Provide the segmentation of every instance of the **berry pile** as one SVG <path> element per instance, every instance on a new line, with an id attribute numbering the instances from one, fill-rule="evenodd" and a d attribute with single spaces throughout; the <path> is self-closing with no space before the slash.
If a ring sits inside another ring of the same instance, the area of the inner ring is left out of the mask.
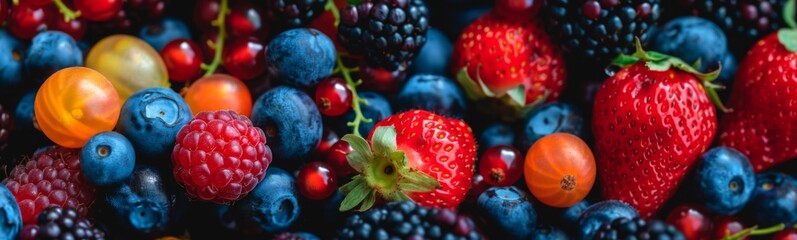
<path id="1" fill-rule="evenodd" d="M 0 0 L 0 170 L 0 239 L 704 239 L 794 239 L 797 234 L 797 7 L 797 0 L 352 0 Z"/>

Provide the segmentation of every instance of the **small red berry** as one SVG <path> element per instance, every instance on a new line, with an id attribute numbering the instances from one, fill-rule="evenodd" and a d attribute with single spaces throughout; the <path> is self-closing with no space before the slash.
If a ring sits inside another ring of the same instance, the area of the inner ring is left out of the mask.
<path id="1" fill-rule="evenodd" d="M 492 147 L 485 151 L 480 159 L 479 166 L 479 174 L 486 178 L 483 180 L 492 186 L 510 186 L 520 179 L 523 171 L 523 163 L 524 159 L 520 152 L 512 146 L 504 145 L 501 145 Z"/>
<path id="2" fill-rule="evenodd" d="M 774 235 L 772 239 L 775 240 L 797 240 L 797 229 L 787 229 L 782 231 L 781 231 Z"/>
<path id="3" fill-rule="evenodd" d="M 47 24 L 53 28 L 53 29 L 61 31 L 69 35 L 77 41 L 80 41 L 84 35 L 87 29 L 88 25 L 85 20 L 81 18 L 73 19 L 69 21 L 65 21 L 63 16 L 59 11 L 54 18 L 50 19 L 52 22 Z"/>
<path id="4" fill-rule="evenodd" d="M 115 17 L 118 11 L 122 9 L 123 4 L 124 0 L 75 0 L 74 3 L 75 7 L 81 12 L 81 17 L 85 18 L 92 21 L 104 21 L 109 20 Z"/>
<path id="5" fill-rule="evenodd" d="M 596 19 L 600 16 L 601 8 L 600 3 L 597 1 L 593 0 L 589 0 L 585 2 L 584 3 L 582 7 L 582 11 L 585 17 L 592 19 Z"/>
<path id="6" fill-rule="evenodd" d="M 491 187 L 485 180 L 485 179 L 480 173 L 476 173 L 473 177 L 471 187 L 468 191 L 466 195 L 466 201 L 474 203 L 478 200 L 479 196 L 485 191 Z"/>
<path id="7" fill-rule="evenodd" d="M 356 172 L 351 166 L 348 162 L 346 155 L 352 152 L 353 148 L 345 141 L 337 141 L 331 148 L 328 153 L 326 162 L 328 163 L 338 176 L 345 176 L 356 173 Z"/>
<path id="8" fill-rule="evenodd" d="M 177 82 L 182 82 L 196 79 L 201 74 L 201 66 L 203 58 L 202 53 L 198 45 L 189 39 L 182 38 L 173 40 L 166 44 L 161 51 L 161 55 L 167 68 L 170 79 Z"/>
<path id="9" fill-rule="evenodd" d="M 24 4 L 30 4 L 31 6 L 38 7 L 42 7 L 47 5 L 53 2 L 51 1 L 53 0 L 28 0 L 24 2 L 26 3 Z"/>
<path id="10" fill-rule="evenodd" d="M 699 206 L 687 204 L 679 206 L 673 209 L 666 218 L 666 222 L 671 225 L 672 225 L 684 235 L 687 240 L 697 240 L 708 239 L 711 228 L 711 224 L 705 210 Z"/>
<path id="11" fill-rule="evenodd" d="M 389 92 L 394 91 L 398 91 L 400 87 L 405 81 L 407 76 L 406 71 L 401 70 L 391 71 L 386 70 L 381 68 L 375 68 L 368 66 L 362 63 L 360 67 L 361 70 L 363 83 L 366 88 L 372 89 L 378 91 Z"/>
<path id="12" fill-rule="evenodd" d="M 225 45 L 223 56 L 223 66 L 232 75 L 242 80 L 247 80 L 252 79 L 260 75 L 266 70 L 265 46 L 259 39 L 252 37 L 233 40 L 233 41 Z"/>
<path id="13" fill-rule="evenodd" d="M 739 219 L 733 216 L 722 216 L 714 220 L 713 227 L 713 239 L 717 240 L 721 240 L 733 235 L 745 229 L 744 224 L 739 221 Z M 748 239 L 746 236 L 738 240 L 743 240 Z"/>
<path id="14" fill-rule="evenodd" d="M 321 113 L 327 116 L 339 116 L 345 113 L 351 108 L 352 100 L 352 93 L 345 81 L 339 78 L 328 78 L 323 80 L 317 85 L 315 93 L 315 101 Z"/>
<path id="15" fill-rule="evenodd" d="M 326 159 L 327 153 L 329 153 L 333 145 L 337 143 L 340 139 L 337 133 L 329 128 L 325 128 L 321 141 L 315 151 L 314 156 L 318 158 L 315 159 Z"/>
<path id="16" fill-rule="evenodd" d="M 51 18 L 55 17 L 57 11 L 53 8 L 49 6 L 36 7 L 22 3 L 13 7 L 12 6 L 8 21 L 8 28 L 11 33 L 18 38 L 24 40 L 30 40 L 41 31 L 47 30 Z"/>
<path id="17" fill-rule="evenodd" d="M 218 0 L 201 0 L 196 2 L 193 12 L 193 18 L 195 26 L 201 30 L 206 31 L 214 28 L 211 24 L 217 17 L 220 10 L 220 4 Z"/>
<path id="18" fill-rule="evenodd" d="M 542 6 L 542 0 L 497 0 L 495 4 L 495 10 L 499 15 L 510 18 L 521 19 L 530 19 L 534 17 Z"/>
<path id="19" fill-rule="evenodd" d="M 298 173 L 296 185 L 300 193 L 305 197 L 312 200 L 324 200 L 333 194 L 337 188 L 337 176 L 332 170 L 329 164 L 322 162 L 314 161 L 316 162 L 311 162 L 302 167 Z"/>
<path id="20" fill-rule="evenodd" d="M 252 36 L 259 38 L 263 37 L 266 33 L 268 24 L 265 22 L 265 18 L 262 9 L 257 5 L 248 1 L 237 1 L 231 8 L 226 21 L 230 36 L 237 38 L 244 38 Z"/>

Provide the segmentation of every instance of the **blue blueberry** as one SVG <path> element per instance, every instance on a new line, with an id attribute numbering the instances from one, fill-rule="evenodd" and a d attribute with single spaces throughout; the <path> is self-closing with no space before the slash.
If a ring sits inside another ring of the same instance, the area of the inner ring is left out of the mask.
<path id="1" fill-rule="evenodd" d="M 466 103 L 463 90 L 452 80 L 444 76 L 423 74 L 412 76 L 409 80 L 403 87 L 395 98 L 398 111 L 404 111 L 416 109 L 421 109 L 436 113 L 445 116 L 455 118 L 462 118 L 466 108 Z"/>
<path id="2" fill-rule="evenodd" d="M 572 105 L 564 103 L 550 103 L 533 110 L 523 122 L 523 130 L 519 139 L 519 149 L 523 150 L 528 149 L 539 139 L 550 134 L 559 132 L 570 133 L 578 136 L 582 136 L 584 125 L 584 119 L 578 108 Z"/>
<path id="3" fill-rule="evenodd" d="M 235 205 L 235 210 L 240 219 L 239 223 L 245 229 L 257 232 L 273 233 L 277 233 L 285 231 L 293 225 L 299 217 L 300 207 L 298 200 L 298 193 L 295 187 L 295 178 L 287 171 L 274 167 L 269 167 L 264 178 L 255 188 L 251 193 Z"/>
<path id="4" fill-rule="evenodd" d="M 487 127 L 479 136 L 478 141 L 479 148 L 483 151 L 491 147 L 501 145 L 508 145 L 512 146 L 515 141 L 515 134 L 513 129 L 510 125 L 502 123 L 496 123 Z"/>
<path id="5" fill-rule="evenodd" d="M 157 234 L 163 232 L 167 227 L 172 215 L 173 203 L 174 196 L 167 192 L 166 184 L 168 184 L 159 171 L 153 167 L 137 165 L 133 173 L 125 182 L 109 189 L 105 196 L 105 200 L 118 224 L 132 230 L 138 234 Z"/>
<path id="6" fill-rule="evenodd" d="M 541 240 L 566 240 L 570 239 L 566 233 L 560 229 L 554 227 L 549 225 L 542 225 L 537 227 L 528 239 Z"/>
<path id="7" fill-rule="evenodd" d="M 37 91 L 32 91 L 25 94 L 20 100 L 15 110 L 14 117 L 16 127 L 26 130 L 33 130 L 34 128 L 33 118 L 35 98 Z"/>
<path id="8" fill-rule="evenodd" d="M 316 149 L 323 134 L 323 127 L 320 113 L 314 101 L 305 93 L 295 88 L 286 86 L 279 86 L 268 91 L 259 97 L 253 107 L 252 120 L 254 125 L 263 129 L 266 134 L 267 142 L 273 153 L 275 164 L 282 165 L 290 162 L 289 166 L 298 164 L 292 160 L 304 159 Z"/>
<path id="9" fill-rule="evenodd" d="M 80 158 L 80 162 L 81 172 L 87 180 L 96 186 L 107 186 L 119 183 L 127 179 L 132 173 L 134 169 L 136 160 L 135 150 L 130 142 L 122 135 L 116 132 L 110 131 L 106 131 L 93 136 L 89 140 L 82 148 Z"/>
<path id="10" fill-rule="evenodd" d="M 139 91 L 128 98 L 122 106 L 116 130 L 130 140 L 139 156 L 151 162 L 160 162 L 164 159 L 169 159 L 174 146 L 177 133 L 193 116 L 192 112 L 182 97 L 171 89 L 163 88 L 148 88 Z"/>
<path id="11" fill-rule="evenodd" d="M 276 36 L 269 44 L 266 53 L 266 58 L 270 65 L 274 67 L 280 79 L 286 83 L 297 86 L 304 87 L 311 87 L 316 85 L 321 80 L 329 76 L 332 72 L 336 63 L 336 50 L 334 44 L 330 38 L 317 30 L 309 28 L 298 28 L 283 32 Z"/>
<path id="12" fill-rule="evenodd" d="M 775 172 L 760 173 L 756 177 L 756 186 L 751 198 L 746 207 L 745 211 L 752 221 L 761 226 L 771 226 L 776 224 L 783 223 L 787 226 L 791 226 L 797 223 L 797 179 L 787 174 Z"/>
<path id="13" fill-rule="evenodd" d="M 755 187 L 755 174 L 752 167 L 747 158 L 740 152 L 734 149 L 726 147 L 716 147 L 704 153 L 701 160 L 696 164 L 694 172 L 694 184 L 697 188 L 696 192 L 698 199 L 702 200 L 706 207 L 717 213 L 725 215 L 733 215 L 740 211 L 747 203 Z"/>
<path id="14" fill-rule="evenodd" d="M 537 214 L 534 209 L 525 192 L 513 186 L 508 187 L 494 187 L 490 188 L 480 195 L 477 201 L 479 213 L 486 218 L 486 222 L 502 235 L 514 239 L 529 239 L 535 229 L 537 222 Z"/>
<path id="15" fill-rule="evenodd" d="M 367 136 L 376 123 L 385 118 L 386 118 L 394 113 L 387 99 L 380 94 L 375 92 L 361 92 L 359 94 L 360 98 L 366 100 L 368 104 L 361 104 L 360 107 L 365 118 L 370 118 L 372 121 L 368 123 L 361 122 L 359 126 L 359 132 L 361 136 Z M 341 128 L 340 132 L 348 133 L 352 131 L 350 127 L 346 125 L 346 123 L 354 120 L 355 116 L 354 112 L 351 110 L 342 116 L 345 121 L 341 123 Z"/>
<path id="16" fill-rule="evenodd" d="M 728 52 L 723 58 L 722 63 L 722 69 L 719 76 L 718 77 L 719 80 L 724 82 L 725 83 L 730 83 L 733 79 L 736 73 L 738 66 L 738 62 L 735 57 L 732 53 Z"/>
<path id="17" fill-rule="evenodd" d="M 0 184 L 0 239 L 15 239 L 22 227 L 22 219 L 20 210 L 16 201 L 13 195 L 4 184 Z"/>
<path id="18" fill-rule="evenodd" d="M 142 27 L 139 32 L 139 37 L 153 47 L 158 52 L 169 42 L 175 39 L 182 38 L 191 38 L 190 32 L 186 24 L 181 20 L 174 18 L 164 18 L 164 19 L 148 24 Z"/>
<path id="19" fill-rule="evenodd" d="M 702 64 L 698 70 L 703 71 L 715 67 L 719 63 L 724 63 L 723 59 L 729 53 L 727 39 L 723 31 L 717 25 L 710 21 L 699 17 L 686 16 L 673 19 L 655 30 L 650 38 L 649 46 L 650 49 L 677 57 L 690 64 L 696 62 L 699 58 Z"/>
<path id="20" fill-rule="evenodd" d="M 589 208 L 590 204 L 588 200 L 583 200 L 570 207 L 563 209 L 560 216 L 561 216 L 560 222 L 561 226 L 567 227 L 570 226 L 577 226 L 579 223 L 579 219 L 582 214 Z"/>
<path id="21" fill-rule="evenodd" d="M 440 30 L 433 28 L 429 28 L 426 35 L 427 39 L 426 44 L 421 49 L 417 56 L 413 61 L 408 70 L 410 74 L 429 74 L 445 76 L 449 73 L 449 68 L 450 58 L 453 50 L 452 43 Z"/>
<path id="22" fill-rule="evenodd" d="M 5 90 L 9 90 L 13 87 L 17 86 L 22 83 L 24 79 L 23 72 L 23 56 L 26 50 L 26 46 L 21 42 L 12 36 L 4 29 L 0 29 L 0 88 L 0 92 L 4 92 Z"/>
<path id="23" fill-rule="evenodd" d="M 618 218 L 623 218 L 621 217 L 632 219 L 639 216 L 638 212 L 631 206 L 623 202 L 615 200 L 608 200 L 599 202 L 589 207 L 584 211 L 579 220 L 579 225 L 580 229 L 579 233 L 580 239 L 593 239 L 594 235 L 602 224 L 608 223 Z"/>
<path id="24" fill-rule="evenodd" d="M 24 60 L 24 67 L 28 78 L 38 84 L 40 84 L 55 72 L 64 68 L 83 65 L 83 55 L 81 50 L 74 39 L 68 34 L 58 31 L 45 31 L 37 34 L 32 40 L 32 42 L 26 53 Z"/>

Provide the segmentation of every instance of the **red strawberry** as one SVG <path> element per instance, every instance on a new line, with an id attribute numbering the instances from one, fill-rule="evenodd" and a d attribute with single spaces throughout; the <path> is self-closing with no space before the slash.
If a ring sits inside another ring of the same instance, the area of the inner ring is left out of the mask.
<path id="1" fill-rule="evenodd" d="M 743 153 L 748 157 L 756 172 L 760 172 L 784 161 L 797 158 L 797 30 L 790 29 L 771 34 L 760 41 L 748 52 L 747 56 L 739 66 L 729 104 L 733 108 L 733 112 L 723 116 L 720 127 L 719 144 L 735 148 Z"/>
<path id="2" fill-rule="evenodd" d="M 476 156 L 475 142 L 470 126 L 459 120 L 445 118 L 423 110 L 415 110 L 391 116 L 377 123 L 369 136 L 371 146 L 361 137 L 351 134 L 344 136 L 342 140 L 348 142 L 354 150 L 347 155 L 348 162 L 360 175 L 355 176 L 351 181 L 340 189 L 347 194 L 341 205 L 341 210 L 345 211 L 361 205 L 359 209 L 363 211 L 373 206 L 377 198 L 388 201 L 403 201 L 412 200 L 423 206 L 456 209 L 463 200 L 471 184 Z"/>
<path id="3" fill-rule="evenodd" d="M 564 86 L 566 75 L 563 58 L 558 48 L 550 39 L 538 22 L 531 20 L 522 21 L 502 17 L 492 11 L 471 23 L 462 33 L 454 46 L 452 70 L 470 98 L 475 100 L 486 99 L 497 99 L 505 106 L 511 107 L 512 114 L 503 117 L 510 119 L 525 115 L 536 103 L 544 101 L 555 101 L 559 96 Z"/>
<path id="4" fill-rule="evenodd" d="M 635 207 L 644 218 L 652 216 L 675 191 L 678 185 L 695 161 L 709 146 L 715 135 L 716 127 L 715 109 L 707 95 L 716 96 L 710 81 L 717 77 L 718 71 L 708 74 L 702 74 L 678 59 L 654 52 L 644 52 L 639 46 L 637 52 L 631 56 L 623 55 L 615 61 L 622 69 L 604 82 L 596 94 L 594 105 L 593 127 L 596 145 L 599 173 L 604 198 L 624 201 Z"/>

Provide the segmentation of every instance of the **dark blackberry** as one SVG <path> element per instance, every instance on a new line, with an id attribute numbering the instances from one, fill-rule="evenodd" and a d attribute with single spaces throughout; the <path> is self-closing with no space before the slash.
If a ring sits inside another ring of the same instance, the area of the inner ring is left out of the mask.
<path id="1" fill-rule="evenodd" d="M 0 151 L 4 150 L 8 143 L 11 130 L 13 126 L 13 120 L 10 114 L 10 110 L 4 108 L 2 104 L 0 104 Z"/>
<path id="2" fill-rule="evenodd" d="M 558 39 L 563 48 L 570 53 L 569 57 L 602 64 L 606 64 L 621 53 L 632 53 L 635 46 L 635 37 L 645 40 L 648 34 L 648 29 L 656 25 L 660 17 L 660 0 L 549 0 L 542 13 L 547 28 L 551 35 Z"/>
<path id="3" fill-rule="evenodd" d="M 647 221 L 641 218 L 627 219 L 629 218 L 619 218 L 609 223 L 603 224 L 598 230 L 594 238 L 596 240 L 634 239 L 638 239 L 642 240 L 649 239 L 661 239 L 684 240 L 685 238 L 681 232 L 680 232 L 671 225 L 666 224 L 662 221 L 658 220 Z"/>
<path id="4" fill-rule="evenodd" d="M 63 239 L 75 239 L 98 240 L 105 239 L 105 233 L 94 227 L 92 222 L 86 218 L 78 217 L 77 210 L 70 208 L 62 208 L 55 206 L 44 209 L 38 216 L 38 230 L 36 234 L 36 240 Z"/>
<path id="5" fill-rule="evenodd" d="M 714 22 L 726 32 L 731 43 L 736 48 L 740 48 L 746 51 L 756 41 L 786 25 L 782 16 L 783 7 L 788 0 L 681 0 L 679 1 L 673 1 L 676 5 L 675 9 L 683 9 L 689 14 L 704 17 Z"/>
<path id="6" fill-rule="evenodd" d="M 295 28 L 308 25 L 313 20 L 324 12 L 324 8 L 327 0 L 266 0 L 266 15 L 279 25 L 285 28 Z"/>
<path id="7" fill-rule="evenodd" d="M 429 11 L 423 0 L 368 0 L 356 5 L 349 5 L 341 11 L 341 20 L 338 30 L 338 39 L 351 53 L 364 56 L 365 60 L 370 66 L 384 68 L 391 71 L 399 69 L 405 69 L 426 42 L 426 33 L 429 27 L 428 15 Z"/>
<path id="8" fill-rule="evenodd" d="M 275 236 L 274 235 L 274 240 L 318 240 L 320 239 L 316 236 L 312 234 L 304 232 L 285 232 L 287 233 L 282 233 Z"/>
<path id="9" fill-rule="evenodd" d="M 446 209 L 428 208 L 419 206 L 412 202 L 391 202 L 384 206 L 350 216 L 344 223 L 343 227 L 339 232 L 338 239 L 482 239 L 481 235 L 476 231 L 474 221 L 467 217 Z"/>

